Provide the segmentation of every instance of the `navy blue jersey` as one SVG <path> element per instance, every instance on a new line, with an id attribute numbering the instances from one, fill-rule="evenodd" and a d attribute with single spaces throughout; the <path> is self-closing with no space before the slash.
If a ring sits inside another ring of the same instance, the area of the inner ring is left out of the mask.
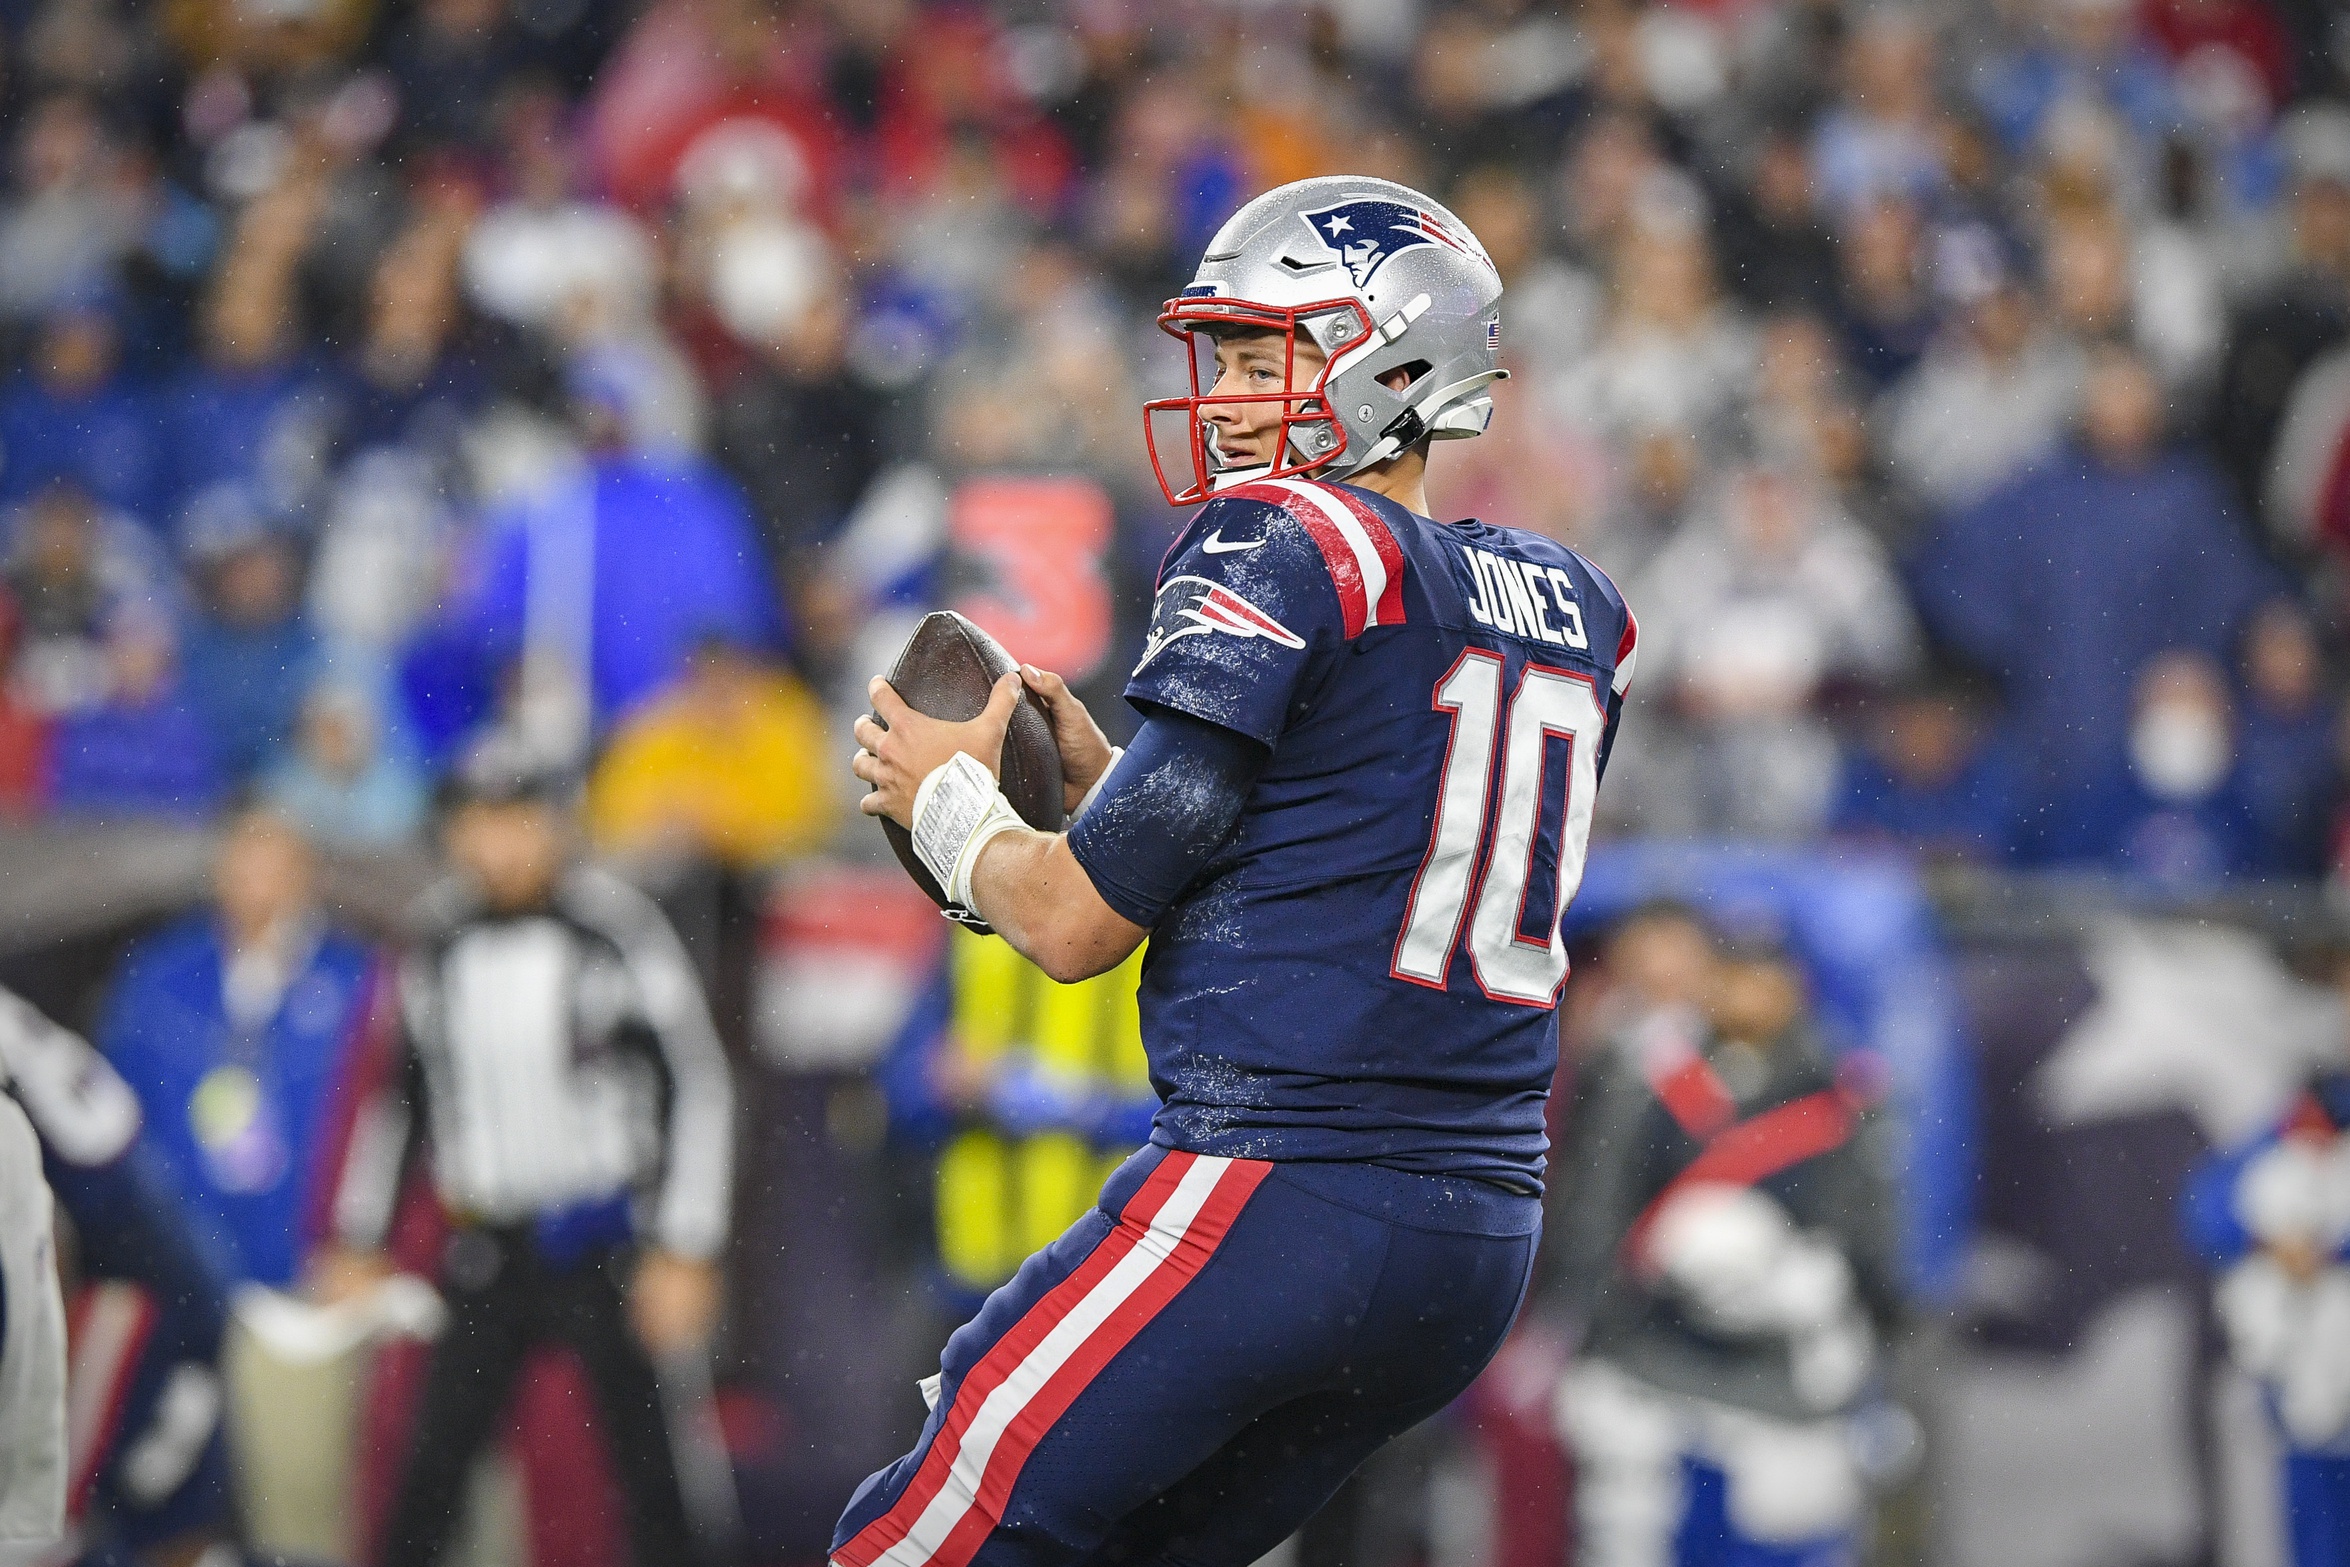
<path id="1" fill-rule="evenodd" d="M 1636 623 L 1609 579 L 1572 550 L 1537 535 L 1470 522 L 1439 524 L 1353 486 L 1279 479 L 1242 486 L 1203 506 L 1162 565 L 1147 646 L 1125 693 L 1140 709 L 1171 708 L 1263 741 L 1271 754 L 1226 846 L 1154 928 L 1140 988 L 1143 1033 L 1162 1105 L 1153 1140 L 1189 1152 L 1277 1160 L 1353 1160 L 1538 1189 L 1545 1158 L 1544 1103 L 1557 1052 L 1552 1013 L 1567 967 L 1557 919 L 1579 884 L 1596 788 L 1633 663 Z"/>

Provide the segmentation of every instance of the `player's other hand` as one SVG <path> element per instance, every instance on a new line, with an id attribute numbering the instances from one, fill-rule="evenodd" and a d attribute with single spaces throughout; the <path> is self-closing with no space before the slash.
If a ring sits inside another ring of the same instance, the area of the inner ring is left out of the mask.
<path id="1" fill-rule="evenodd" d="M 1018 673 L 1007 673 L 995 684 L 985 709 L 975 719 L 959 723 L 932 718 L 909 707 L 884 678 L 875 678 L 868 686 L 875 713 L 858 719 L 852 729 L 860 748 L 852 760 L 852 772 L 872 788 L 858 803 L 864 815 L 885 816 L 910 830 L 914 798 L 926 776 L 959 752 L 967 753 L 999 777 L 1002 747 L 1023 684 Z"/>
<path id="2" fill-rule="evenodd" d="M 1061 759 L 1065 786 L 1064 809 L 1072 813 L 1110 764 L 1112 745 L 1082 702 L 1071 692 L 1060 675 L 1023 664 L 1018 672 L 1024 684 L 1046 706 Z"/>

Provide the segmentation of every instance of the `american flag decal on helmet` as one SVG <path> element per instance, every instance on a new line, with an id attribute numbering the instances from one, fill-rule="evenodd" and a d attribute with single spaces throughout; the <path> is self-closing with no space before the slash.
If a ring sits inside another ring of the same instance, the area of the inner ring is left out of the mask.
<path id="1" fill-rule="evenodd" d="M 1501 338 L 1501 325 L 1498 314 L 1486 323 L 1485 332 L 1488 351 L 1498 351 Z"/>

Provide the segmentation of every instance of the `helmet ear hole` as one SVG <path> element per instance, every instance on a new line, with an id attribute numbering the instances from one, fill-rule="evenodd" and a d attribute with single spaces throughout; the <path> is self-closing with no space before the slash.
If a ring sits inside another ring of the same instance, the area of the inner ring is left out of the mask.
<path id="1" fill-rule="evenodd" d="M 1433 368 L 1430 360 L 1420 359 L 1411 361 L 1381 373 L 1378 378 L 1379 382 L 1391 392 L 1403 393 L 1426 378 Z"/>

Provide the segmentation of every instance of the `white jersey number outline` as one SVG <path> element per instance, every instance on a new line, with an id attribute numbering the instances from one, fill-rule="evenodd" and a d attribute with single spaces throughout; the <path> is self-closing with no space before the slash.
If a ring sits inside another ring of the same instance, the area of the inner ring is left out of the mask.
<path id="1" fill-rule="evenodd" d="M 1505 708 L 1500 696 L 1505 662 L 1497 653 L 1469 648 L 1436 685 L 1431 705 L 1451 716 L 1451 733 L 1439 787 L 1433 833 L 1415 883 L 1391 967 L 1394 978 L 1444 989 L 1466 915 L 1468 955 L 1479 987 L 1491 999 L 1545 1007 L 1554 1003 L 1568 965 L 1557 919 L 1572 900 L 1583 876 L 1597 782 L 1597 759 L 1608 716 L 1591 677 L 1529 662 Z M 1565 738 L 1568 752 L 1564 818 L 1559 824 L 1555 904 L 1544 923 L 1548 940 L 1533 943 L 1522 934 L 1534 850 L 1540 838 L 1546 762 L 1552 737 Z"/>

